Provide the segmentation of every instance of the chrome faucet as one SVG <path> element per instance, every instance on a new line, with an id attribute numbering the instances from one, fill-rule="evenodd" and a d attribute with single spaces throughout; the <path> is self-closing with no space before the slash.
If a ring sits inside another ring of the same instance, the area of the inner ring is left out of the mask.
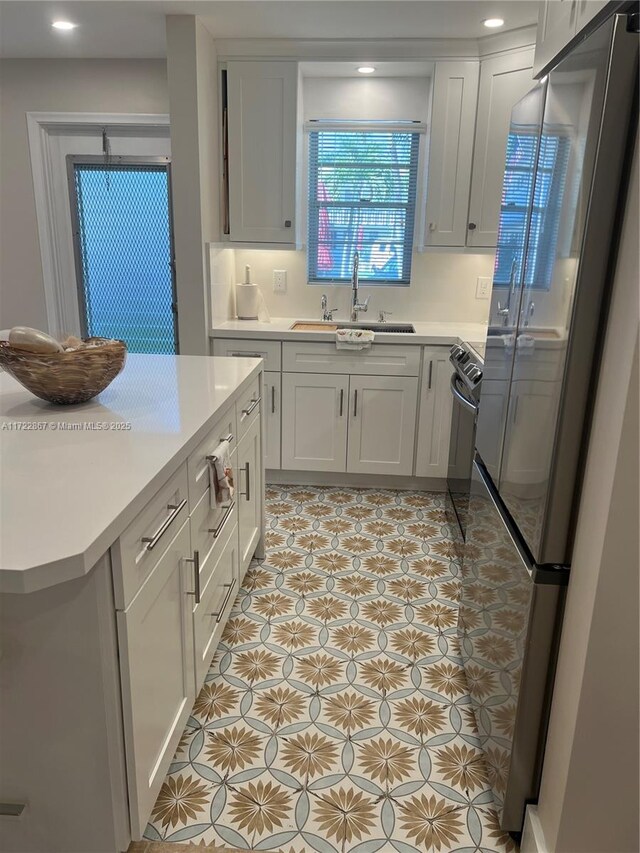
<path id="1" fill-rule="evenodd" d="M 333 313 L 337 310 L 336 308 L 328 309 L 328 302 L 326 294 L 322 294 L 321 300 L 322 320 L 325 321 L 333 321 Z"/>
<path id="2" fill-rule="evenodd" d="M 515 259 L 512 263 L 507 298 L 504 308 L 498 300 L 496 314 L 502 318 L 502 324 L 505 328 L 508 326 L 511 309 L 511 301 L 513 293 L 515 289 L 515 277 L 517 262 Z"/>
<path id="3" fill-rule="evenodd" d="M 355 250 L 353 258 L 352 285 L 351 314 L 350 317 L 352 323 L 358 322 L 358 314 L 360 311 L 367 312 L 370 297 L 367 297 L 363 304 L 358 301 L 358 294 L 359 282 L 358 278 L 359 260 L 359 251 Z"/>

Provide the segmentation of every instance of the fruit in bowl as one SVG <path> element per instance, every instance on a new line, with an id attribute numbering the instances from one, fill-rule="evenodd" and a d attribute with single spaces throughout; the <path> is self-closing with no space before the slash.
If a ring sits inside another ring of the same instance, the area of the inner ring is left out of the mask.
<path id="1" fill-rule="evenodd" d="M 86 402 L 102 392 L 123 369 L 126 358 L 126 345 L 123 341 L 96 337 L 81 340 L 71 337 L 61 343 L 45 333 L 26 327 L 16 327 L 10 331 L 8 340 L 0 342 L 0 366 L 28 390 L 39 398 L 52 403 L 64 405 Z"/>

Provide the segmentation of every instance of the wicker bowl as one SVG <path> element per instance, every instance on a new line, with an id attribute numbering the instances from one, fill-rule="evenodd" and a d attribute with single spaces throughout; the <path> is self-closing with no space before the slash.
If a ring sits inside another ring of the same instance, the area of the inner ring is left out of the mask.
<path id="1" fill-rule="evenodd" d="M 38 397 L 49 402 L 62 405 L 86 402 L 102 392 L 122 370 L 126 357 L 126 344 L 122 341 L 95 337 L 86 339 L 85 343 L 100 344 L 95 346 L 57 353 L 35 353 L 13 347 L 6 341 L 0 341 L 0 365 L 29 391 Z"/>

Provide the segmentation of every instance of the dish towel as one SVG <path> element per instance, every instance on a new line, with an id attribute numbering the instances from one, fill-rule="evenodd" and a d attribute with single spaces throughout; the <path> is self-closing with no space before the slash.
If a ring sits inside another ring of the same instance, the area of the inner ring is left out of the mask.
<path id="1" fill-rule="evenodd" d="M 370 348 L 375 338 L 375 332 L 370 330 L 346 328 L 336 330 L 336 349 L 360 350 Z"/>
<path id="2" fill-rule="evenodd" d="M 207 457 L 209 472 L 210 494 L 210 507 L 214 509 L 219 508 L 228 503 L 232 500 L 235 492 L 234 475 L 230 460 L 231 450 L 229 441 L 225 440 L 217 446 L 213 455 Z"/>

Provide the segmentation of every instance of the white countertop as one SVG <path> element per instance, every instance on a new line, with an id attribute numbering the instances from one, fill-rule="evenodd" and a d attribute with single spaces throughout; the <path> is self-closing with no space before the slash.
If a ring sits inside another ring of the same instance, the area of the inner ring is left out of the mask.
<path id="1" fill-rule="evenodd" d="M 447 322 L 422 322 L 402 319 L 393 317 L 393 323 L 412 322 L 416 333 L 376 333 L 375 343 L 427 345 L 449 345 L 462 342 L 484 344 L 486 335 L 486 324 Z M 210 331 L 210 338 L 225 338 L 274 339 L 290 341 L 335 341 L 334 331 L 302 331 L 292 330 L 291 326 L 297 321 L 310 322 L 318 322 L 317 318 L 272 318 L 270 322 L 232 320 L 214 324 Z M 341 318 L 332 321 L 340 325 Z M 367 322 L 367 318 L 362 318 L 362 322 Z"/>
<path id="2" fill-rule="evenodd" d="M 261 361 L 253 358 L 223 358 L 129 354 L 123 372 L 95 400 L 76 406 L 53 406 L 33 396 L 5 372 L 0 374 L 0 592 L 30 592 L 86 574 L 161 486 L 204 437 L 237 389 L 251 381 L 261 368 Z M 105 424 L 107 429 L 64 430 L 63 424 Z M 114 425 L 131 423 L 130 430 L 115 429 Z"/>

